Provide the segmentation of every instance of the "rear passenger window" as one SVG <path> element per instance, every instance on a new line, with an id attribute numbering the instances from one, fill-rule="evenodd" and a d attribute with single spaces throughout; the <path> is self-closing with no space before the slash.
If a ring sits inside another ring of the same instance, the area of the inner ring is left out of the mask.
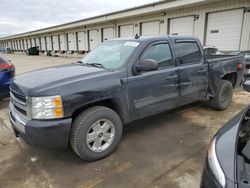
<path id="1" fill-rule="evenodd" d="M 199 63 L 201 60 L 201 55 L 200 50 L 197 44 L 198 43 L 192 42 L 180 42 L 176 43 L 176 52 L 178 57 L 180 58 L 182 66 L 183 65 L 188 64 L 192 64 Z"/>
<path id="2" fill-rule="evenodd" d="M 143 55 L 142 54 L 141 60 L 148 59 L 155 59 L 153 60 L 157 61 L 159 69 L 160 68 L 166 67 L 170 67 L 174 66 L 174 62 L 172 60 L 172 56 L 171 51 L 169 45 L 170 44 L 164 43 L 158 43 L 160 44 L 156 44 L 148 48 Z"/>

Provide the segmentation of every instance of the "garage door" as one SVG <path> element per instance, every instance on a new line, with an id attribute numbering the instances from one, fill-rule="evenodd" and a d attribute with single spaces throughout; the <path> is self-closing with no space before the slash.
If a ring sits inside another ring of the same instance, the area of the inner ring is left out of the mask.
<path id="1" fill-rule="evenodd" d="M 35 42 L 37 47 L 38 46 L 40 50 L 40 44 L 38 36 L 36 39 L 35 37 Z"/>
<path id="2" fill-rule="evenodd" d="M 209 13 L 208 16 L 207 28 L 206 45 L 213 46 L 221 50 L 239 50 L 241 34 L 243 18 L 243 9 L 238 9 L 236 10 L 224 11 L 213 13 Z"/>
<path id="3" fill-rule="evenodd" d="M 110 28 L 103 28 L 102 32 L 103 30 L 102 35 L 102 40 L 104 41 L 114 38 L 114 28 L 112 27 L 108 27 Z"/>
<path id="4" fill-rule="evenodd" d="M 68 35 L 67 39 L 68 37 L 68 50 L 71 51 L 76 51 L 77 50 L 76 47 L 76 38 L 75 33 L 68 33 L 67 37 Z"/>
<path id="5" fill-rule="evenodd" d="M 41 46 L 41 50 L 45 50 L 44 51 L 46 50 L 45 37 L 41 37 L 40 40 Z"/>
<path id="6" fill-rule="evenodd" d="M 21 50 L 20 40 L 17 41 L 18 45 L 18 50 Z"/>
<path id="7" fill-rule="evenodd" d="M 25 40 L 21 40 L 23 51 L 25 50 L 24 41 Z"/>
<path id="8" fill-rule="evenodd" d="M 31 46 L 31 39 L 27 39 L 27 47 L 30 48 Z"/>
<path id="9" fill-rule="evenodd" d="M 89 30 L 89 44 L 90 50 L 93 50 L 98 44 L 98 31 L 96 30 Z"/>
<path id="10" fill-rule="evenodd" d="M 53 35 L 52 38 L 53 50 L 55 51 L 59 51 L 59 46 L 58 35 Z"/>
<path id="11" fill-rule="evenodd" d="M 194 34 L 194 17 L 192 16 L 188 16 L 186 17 L 174 18 L 170 19 L 170 23 L 169 34 L 171 35 L 175 34 L 176 35 L 182 35 L 193 36 Z"/>
<path id="12" fill-rule="evenodd" d="M 78 49 L 80 51 L 88 51 L 86 39 L 86 33 L 83 32 L 85 31 L 80 31 L 82 32 L 77 32 L 77 37 L 78 41 L 77 39 Z"/>
<path id="13" fill-rule="evenodd" d="M 32 38 L 31 41 L 31 46 L 34 47 L 35 47 L 35 38 Z"/>
<path id="14" fill-rule="evenodd" d="M 22 40 L 24 41 L 24 50 L 27 50 L 27 40 L 26 39 Z"/>
<path id="15" fill-rule="evenodd" d="M 50 36 L 46 36 L 46 43 L 47 51 L 52 51 L 52 44 L 51 37 Z"/>
<path id="16" fill-rule="evenodd" d="M 22 45 L 21 40 L 18 41 L 20 49 L 21 50 L 23 50 L 23 46 Z"/>
<path id="17" fill-rule="evenodd" d="M 133 37 L 134 35 L 134 25 L 132 24 L 128 24 L 130 25 L 123 25 L 119 26 L 119 37 L 123 38 L 128 37 Z"/>
<path id="18" fill-rule="evenodd" d="M 150 21 L 152 22 L 147 22 L 141 23 L 141 35 L 145 36 L 150 35 L 159 35 L 160 33 L 160 22 L 158 21 Z"/>
<path id="19" fill-rule="evenodd" d="M 15 50 L 19 50 L 19 46 L 18 41 L 14 41 L 16 42 L 16 47 L 17 49 Z"/>
<path id="20" fill-rule="evenodd" d="M 60 34 L 59 36 L 60 48 L 61 51 L 66 51 L 66 46 L 65 39 L 65 35 L 64 34 Z"/>

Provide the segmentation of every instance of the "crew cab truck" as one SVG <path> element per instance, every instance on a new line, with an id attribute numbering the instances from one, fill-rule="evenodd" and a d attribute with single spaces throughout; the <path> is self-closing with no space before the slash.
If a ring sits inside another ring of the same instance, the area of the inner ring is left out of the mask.
<path id="1" fill-rule="evenodd" d="M 43 69 L 21 75 L 16 77 L 10 87 L 10 120 L 16 135 L 21 137 L 29 144 L 47 147 L 58 147 L 67 148 L 70 144 L 76 154 L 85 160 L 92 161 L 100 159 L 110 154 L 117 146 L 122 136 L 123 126 L 129 122 L 200 100 L 208 99 L 213 107 L 219 110 L 225 110 L 230 104 L 233 93 L 233 88 L 239 86 L 243 76 L 244 58 L 239 56 L 219 57 L 211 57 L 207 59 L 204 55 L 201 43 L 196 37 L 174 36 L 157 36 L 153 37 L 140 37 L 110 40 L 105 42 L 88 54 L 80 61 L 76 63 Z"/>

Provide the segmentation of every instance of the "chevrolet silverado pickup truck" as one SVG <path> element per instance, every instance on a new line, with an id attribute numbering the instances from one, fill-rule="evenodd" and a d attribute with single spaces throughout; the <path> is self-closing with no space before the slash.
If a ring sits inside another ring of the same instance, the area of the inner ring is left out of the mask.
<path id="1" fill-rule="evenodd" d="M 21 136 L 28 144 L 46 147 L 58 147 L 67 148 L 70 144 L 75 153 L 85 160 L 90 161 L 101 159 L 112 153 L 121 139 L 123 131 L 123 125 L 135 120 L 149 116 L 197 101 L 207 99 L 215 109 L 224 110 L 230 105 L 233 93 L 233 88 L 239 86 L 242 80 L 244 65 L 244 58 L 240 56 L 213 56 L 205 57 L 202 46 L 198 38 L 181 36 L 166 36 L 140 37 L 117 39 L 106 41 L 87 55 L 80 62 L 43 69 L 20 75 L 15 78 L 10 87 L 10 120 L 17 137 Z"/>

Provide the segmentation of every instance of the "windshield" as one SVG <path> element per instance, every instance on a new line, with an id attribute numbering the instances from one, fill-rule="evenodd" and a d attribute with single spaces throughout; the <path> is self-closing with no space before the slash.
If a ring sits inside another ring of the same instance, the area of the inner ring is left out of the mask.
<path id="1" fill-rule="evenodd" d="M 139 42 L 133 41 L 106 41 L 92 51 L 82 59 L 82 63 L 86 65 L 100 65 L 100 67 L 107 68 L 115 69 L 121 67 L 131 55 L 135 49 L 136 49 L 139 44 Z"/>

